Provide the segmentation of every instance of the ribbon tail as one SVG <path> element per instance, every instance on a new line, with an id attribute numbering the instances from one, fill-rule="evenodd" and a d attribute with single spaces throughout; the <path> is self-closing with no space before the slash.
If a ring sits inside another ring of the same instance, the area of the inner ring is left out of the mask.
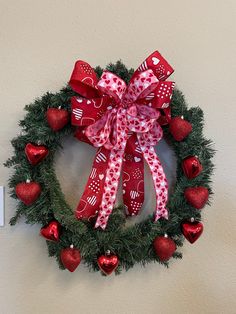
<path id="1" fill-rule="evenodd" d="M 124 152 L 124 150 L 122 150 L 112 149 L 110 153 L 109 161 L 104 184 L 104 192 L 103 192 L 101 204 L 97 220 L 95 226 L 95 228 L 101 227 L 103 230 L 105 229 L 110 215 L 113 209 L 115 204 L 118 187 L 120 176 L 123 158 Z"/>
<path id="2" fill-rule="evenodd" d="M 97 215 L 102 198 L 102 192 L 104 188 L 105 176 L 106 171 L 108 164 L 109 151 L 103 147 L 99 149 L 96 153 L 91 172 L 90 173 L 85 189 L 75 212 L 76 219 L 85 219 L 89 220 Z"/>
<path id="3" fill-rule="evenodd" d="M 150 169 L 152 176 L 155 190 L 156 198 L 156 208 L 154 216 L 154 221 L 156 221 L 162 218 L 168 219 L 168 211 L 166 207 L 168 199 L 168 185 L 166 177 L 163 168 L 159 159 L 155 151 L 153 146 L 147 145 L 145 141 L 138 134 L 138 137 L 139 143 L 143 153 L 143 155 Z"/>
<path id="4" fill-rule="evenodd" d="M 134 132 L 127 141 L 124 158 L 123 165 L 122 181 L 123 187 L 123 200 L 127 216 L 128 215 L 133 216 L 138 214 L 143 204 L 144 200 L 144 163 L 142 151 L 140 147 L 138 141 L 137 136 Z"/>

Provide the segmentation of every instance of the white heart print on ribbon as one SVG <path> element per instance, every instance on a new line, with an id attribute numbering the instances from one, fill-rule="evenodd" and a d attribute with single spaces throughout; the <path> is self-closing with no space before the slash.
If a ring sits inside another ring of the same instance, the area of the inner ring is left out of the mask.
<path id="1" fill-rule="evenodd" d="M 154 57 L 152 57 L 153 65 L 157 65 L 160 61 L 158 58 Z"/>

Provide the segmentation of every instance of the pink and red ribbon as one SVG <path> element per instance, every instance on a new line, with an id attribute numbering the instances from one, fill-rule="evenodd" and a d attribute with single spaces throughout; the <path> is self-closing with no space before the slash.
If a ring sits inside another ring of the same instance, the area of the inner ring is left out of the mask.
<path id="1" fill-rule="evenodd" d="M 83 61 L 77 61 L 73 70 L 69 84 L 79 96 L 72 97 L 72 124 L 78 127 L 76 134 L 77 138 L 87 142 L 98 148 L 87 184 L 76 210 L 76 218 L 81 219 L 90 219 L 98 214 L 95 226 L 105 229 L 109 216 L 114 208 L 120 176 L 122 172 L 123 198 L 127 215 L 138 215 L 144 200 L 144 158 L 150 169 L 154 184 L 156 199 L 155 221 L 162 217 L 168 220 L 168 211 L 166 207 L 168 199 L 168 186 L 165 174 L 159 159 L 155 152 L 154 147 L 161 139 L 163 135 L 161 125 L 170 121 L 170 110 L 169 105 L 172 95 L 174 84 L 170 81 L 166 81 L 167 77 L 173 73 L 173 69 L 157 50 L 146 59 L 134 73 L 128 85 L 118 76 L 108 71 L 104 71 L 99 81 L 91 66 Z"/>

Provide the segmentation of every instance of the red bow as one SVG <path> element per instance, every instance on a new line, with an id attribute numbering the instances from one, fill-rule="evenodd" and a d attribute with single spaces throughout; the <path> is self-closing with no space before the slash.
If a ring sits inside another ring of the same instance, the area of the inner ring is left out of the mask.
<path id="1" fill-rule="evenodd" d="M 137 215 L 144 201 L 144 172 L 143 157 L 148 163 L 154 183 L 157 204 L 155 214 L 155 221 L 162 217 L 168 219 L 168 212 L 166 208 L 168 197 L 168 188 L 166 178 L 160 162 L 154 150 L 154 146 L 162 139 L 162 129 L 160 125 L 169 121 L 170 117 L 170 110 L 169 105 L 173 90 L 174 83 L 164 80 L 174 71 L 163 57 L 156 51 L 149 56 L 134 73 L 128 85 L 120 78 L 111 72 L 104 71 L 99 81 L 90 65 L 82 61 L 76 62 L 69 84 L 81 97 L 72 97 L 72 124 L 79 127 L 76 134 L 79 139 L 88 142 L 94 146 L 99 148 L 96 154 L 91 172 L 84 192 L 76 210 L 76 217 L 80 219 L 93 217 L 98 213 L 97 221 L 95 226 L 105 229 L 109 216 L 113 209 L 115 202 L 122 165 L 123 193 L 123 198 L 127 215 Z M 160 116 L 161 110 L 165 114 Z"/>

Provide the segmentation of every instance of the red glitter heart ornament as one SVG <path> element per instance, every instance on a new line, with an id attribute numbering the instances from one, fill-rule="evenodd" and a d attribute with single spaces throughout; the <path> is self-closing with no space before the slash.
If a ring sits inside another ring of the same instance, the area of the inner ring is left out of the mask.
<path id="1" fill-rule="evenodd" d="M 49 224 L 41 228 L 40 232 L 41 236 L 42 236 L 48 240 L 57 242 L 58 240 L 59 242 L 60 232 L 61 226 L 58 221 L 51 221 Z"/>
<path id="2" fill-rule="evenodd" d="M 182 168 L 186 177 L 189 179 L 192 179 L 196 177 L 202 172 L 203 168 L 198 158 L 199 157 L 193 156 L 187 156 L 182 162 Z"/>
<path id="3" fill-rule="evenodd" d="M 178 116 L 171 119 L 169 127 L 169 130 L 172 135 L 176 141 L 181 141 L 189 135 L 189 132 L 190 134 L 192 130 L 192 126 L 191 123 Z"/>
<path id="4" fill-rule="evenodd" d="M 29 206 L 35 202 L 39 196 L 41 192 L 41 186 L 36 182 L 21 182 L 16 185 L 15 191 L 17 196 L 24 204 Z"/>
<path id="5" fill-rule="evenodd" d="M 154 239 L 153 244 L 156 255 L 158 256 L 160 260 L 164 262 L 165 261 L 169 260 L 172 256 L 176 249 L 176 245 L 174 241 L 170 238 L 165 236 L 159 236 Z"/>
<path id="6" fill-rule="evenodd" d="M 118 267 L 119 261 L 118 257 L 116 255 L 112 255 L 108 254 L 106 255 L 102 255 L 98 258 L 97 262 L 100 269 L 104 274 L 109 275 Z"/>
<path id="7" fill-rule="evenodd" d="M 202 209 L 206 203 L 208 199 L 209 195 L 209 192 L 207 188 L 202 186 L 198 186 L 200 187 L 189 187 L 185 189 L 184 194 L 184 195 L 186 199 L 189 204 L 197 209 Z"/>
<path id="8" fill-rule="evenodd" d="M 47 121 L 52 130 L 56 132 L 63 128 L 69 121 L 69 114 L 67 110 L 56 108 L 48 108 L 46 114 Z"/>
<path id="9" fill-rule="evenodd" d="M 203 225 L 201 222 L 197 222 L 195 221 L 191 222 L 187 221 L 188 222 L 183 222 L 181 228 L 182 226 L 182 232 L 184 236 L 191 244 L 195 242 L 201 235 L 203 231 Z"/>
<path id="10" fill-rule="evenodd" d="M 25 147 L 25 153 L 29 162 L 33 165 L 37 165 L 39 163 L 47 156 L 49 151 L 48 151 L 47 147 L 46 147 L 42 145 L 35 145 L 31 143 L 28 143 Z"/>
<path id="11" fill-rule="evenodd" d="M 73 247 L 73 245 L 70 246 L 72 247 L 66 248 L 61 250 L 60 255 L 61 261 L 64 267 L 70 271 L 70 272 L 74 272 L 76 268 L 77 268 L 81 261 L 81 255 L 79 250 Z"/>

